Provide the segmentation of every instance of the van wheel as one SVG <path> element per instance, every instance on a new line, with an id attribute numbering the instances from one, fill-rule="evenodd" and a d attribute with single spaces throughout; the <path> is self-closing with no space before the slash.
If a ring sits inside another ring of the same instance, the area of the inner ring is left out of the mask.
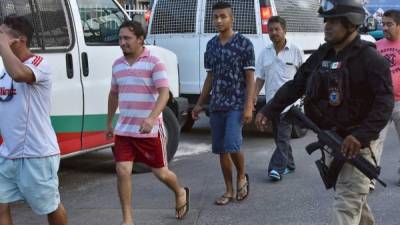
<path id="1" fill-rule="evenodd" d="M 298 124 L 293 124 L 292 128 L 292 132 L 291 137 L 294 138 L 300 138 L 305 136 L 307 132 L 307 129 L 305 128 L 300 127 Z"/>
<path id="2" fill-rule="evenodd" d="M 166 107 L 163 112 L 164 129 L 165 135 L 167 138 L 167 160 L 168 162 L 173 159 L 178 147 L 180 135 L 180 128 L 179 123 L 175 115 L 172 110 L 168 107 Z M 135 163 L 133 167 L 133 171 L 137 173 L 150 172 L 151 168 L 144 164 L 140 163 Z"/>

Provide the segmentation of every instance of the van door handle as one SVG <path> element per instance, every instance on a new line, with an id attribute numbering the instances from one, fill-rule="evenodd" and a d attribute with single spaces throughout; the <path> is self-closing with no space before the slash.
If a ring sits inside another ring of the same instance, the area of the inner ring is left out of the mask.
<path id="1" fill-rule="evenodd" d="M 83 75 L 84 77 L 88 77 L 89 73 L 88 61 L 88 57 L 86 52 L 84 52 L 81 54 L 82 60 L 82 69 Z"/>
<path id="2" fill-rule="evenodd" d="M 72 79 L 74 75 L 73 66 L 73 59 L 71 54 L 69 53 L 67 53 L 66 56 L 66 69 L 67 77 L 68 79 Z"/>

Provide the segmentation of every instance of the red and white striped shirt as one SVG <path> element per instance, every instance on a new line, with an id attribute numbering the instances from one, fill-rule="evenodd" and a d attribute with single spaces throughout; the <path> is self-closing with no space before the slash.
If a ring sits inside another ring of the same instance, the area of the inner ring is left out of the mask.
<path id="1" fill-rule="evenodd" d="M 154 108 L 159 95 L 158 88 L 164 87 L 168 87 L 168 79 L 165 65 L 158 57 L 154 55 L 145 47 L 143 52 L 131 66 L 123 56 L 114 62 L 112 70 L 111 92 L 118 93 L 120 114 L 114 133 L 121 136 L 140 137 L 146 138 L 149 137 L 158 137 L 159 128 L 162 123 L 162 115 L 160 115 L 151 132 L 147 134 L 142 134 L 139 130 L 142 123 L 150 114 Z"/>

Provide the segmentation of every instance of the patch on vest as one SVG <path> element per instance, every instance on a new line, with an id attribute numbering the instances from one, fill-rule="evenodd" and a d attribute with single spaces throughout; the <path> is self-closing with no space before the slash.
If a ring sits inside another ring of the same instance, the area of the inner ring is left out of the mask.
<path id="1" fill-rule="evenodd" d="M 341 95 L 339 89 L 335 88 L 330 88 L 329 91 L 329 104 L 332 106 L 337 106 L 341 104 Z"/>
<path id="2" fill-rule="evenodd" d="M 324 68 L 330 70 L 337 70 L 342 68 L 343 67 L 343 63 L 341 62 L 334 62 L 325 60 L 323 61 L 322 62 L 322 68 Z"/>

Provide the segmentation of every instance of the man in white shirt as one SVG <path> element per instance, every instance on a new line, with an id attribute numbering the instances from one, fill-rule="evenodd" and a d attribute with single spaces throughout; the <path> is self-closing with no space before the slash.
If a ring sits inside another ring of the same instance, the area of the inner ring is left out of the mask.
<path id="1" fill-rule="evenodd" d="M 48 216 L 49 225 L 67 225 L 66 211 L 60 201 L 57 172 L 59 167 L 60 153 L 55 133 L 51 125 L 50 118 L 51 72 L 46 60 L 39 56 L 33 55 L 29 48 L 29 45 L 33 35 L 33 27 L 26 17 L 19 16 L 8 16 L 0 26 L 0 53 L 3 63 L 0 67 L 0 130 L 3 141 L 0 147 L 0 225 L 11 225 L 12 221 L 9 204 L 13 202 L 23 200 L 27 202 L 36 214 Z"/>
<path id="2" fill-rule="evenodd" d="M 254 98 L 256 99 L 265 82 L 265 94 L 266 102 L 272 99 L 275 94 L 282 85 L 293 78 L 297 70 L 303 62 L 303 52 L 296 46 L 288 42 L 285 37 L 286 33 L 286 22 L 282 17 L 274 16 L 268 20 L 268 32 L 272 44 L 268 45 L 261 53 L 256 64 L 256 75 L 257 77 Z M 271 158 L 268 168 L 268 175 L 272 181 L 280 181 L 283 175 L 295 170 L 295 165 L 290 144 L 290 140 L 292 128 L 292 123 L 284 118 L 284 114 L 282 114 L 280 120 L 272 121 L 272 125 L 276 148 Z"/>

